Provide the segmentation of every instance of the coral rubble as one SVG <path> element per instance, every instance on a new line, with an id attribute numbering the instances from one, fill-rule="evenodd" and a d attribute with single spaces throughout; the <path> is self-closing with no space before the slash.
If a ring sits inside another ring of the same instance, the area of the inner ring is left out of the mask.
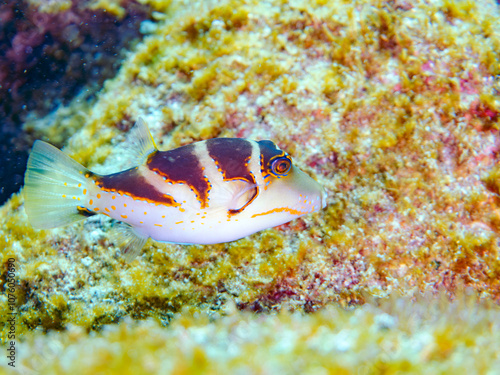
<path id="1" fill-rule="evenodd" d="M 373 373 L 412 371 L 416 373 L 449 372 L 456 368 L 474 369 L 478 374 L 498 366 L 498 353 L 491 345 L 498 340 L 498 303 L 500 302 L 500 7 L 493 1 L 141 1 L 154 9 L 155 22 L 144 22 L 140 29 L 149 34 L 128 56 L 116 77 L 106 82 L 95 103 L 85 107 L 75 101 L 60 107 L 46 119 L 28 119 L 24 129 L 36 129 L 46 140 L 65 145 L 65 151 L 97 173 L 111 173 L 130 165 L 122 144 L 135 120 L 141 115 L 150 125 L 153 135 L 162 150 L 213 137 L 271 138 L 294 157 L 295 164 L 317 178 L 329 192 L 327 209 L 238 241 L 202 247 L 149 242 L 142 256 L 126 265 L 108 235 L 114 223 L 102 218 L 48 231 L 35 231 L 28 225 L 21 195 L 15 195 L 0 209 L 0 262 L 14 256 L 19 267 L 17 283 L 18 334 L 25 339 L 26 350 L 44 355 L 38 348 L 54 341 L 62 361 L 54 365 L 64 370 L 72 355 L 73 342 L 87 354 L 91 346 L 115 343 L 115 352 L 102 355 L 125 364 L 131 354 L 128 348 L 136 337 L 147 335 L 144 352 L 138 354 L 139 366 L 158 372 L 218 371 L 219 369 L 239 369 L 241 358 L 269 354 L 269 362 L 249 361 L 247 372 L 270 371 L 271 367 L 293 372 L 287 362 L 296 364 L 301 353 L 320 367 L 336 369 L 337 373 L 349 373 L 367 357 Z M 372 307 L 374 297 L 386 298 L 396 293 L 418 297 L 423 292 L 431 302 L 409 303 L 408 297 L 401 299 L 408 309 L 396 323 L 390 312 Z M 443 304 L 450 303 L 427 321 L 405 317 L 432 304 L 432 294 L 440 291 Z M 480 306 L 477 327 L 465 306 L 443 301 L 461 296 L 466 288 Z M 224 343 L 230 342 L 242 357 L 228 355 L 217 368 Z M 320 350 L 349 353 L 348 362 L 336 361 Z M 475 354 L 474 347 L 484 347 L 484 361 Z M 0 313 L 7 311 L 7 300 L 0 299 Z M 233 302 L 237 311 L 222 317 Z M 379 328 L 384 319 L 392 321 L 387 328 Z M 102 367 L 105 360 L 98 359 L 90 364 Z M 212 321 L 198 317 L 208 311 Z M 155 323 L 136 323 L 150 317 Z"/>

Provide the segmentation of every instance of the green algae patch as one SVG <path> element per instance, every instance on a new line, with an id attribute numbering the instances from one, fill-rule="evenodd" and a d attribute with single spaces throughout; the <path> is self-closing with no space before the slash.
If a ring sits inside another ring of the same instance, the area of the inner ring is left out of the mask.
<path id="1" fill-rule="evenodd" d="M 410 326 L 401 331 L 381 330 L 388 336 L 371 336 L 375 322 L 385 317 L 366 308 L 347 312 L 335 306 L 355 308 L 374 296 L 387 297 L 398 291 L 409 296 L 439 290 L 452 297 L 467 287 L 482 301 L 500 301 L 500 214 L 499 153 L 500 87 L 495 77 L 500 73 L 499 5 L 492 1 L 470 2 L 300 1 L 289 3 L 274 1 L 164 2 L 143 0 L 155 9 L 155 23 L 144 26 L 147 35 L 128 55 L 116 77 L 107 81 L 92 103 L 77 99 L 43 119 L 30 119 L 24 127 L 38 137 L 51 141 L 96 173 L 113 173 L 131 166 L 123 143 L 138 116 L 145 118 L 160 149 L 172 148 L 217 136 L 272 140 L 292 155 L 295 164 L 325 186 L 328 196 L 325 210 L 231 243 L 203 246 L 148 243 L 140 257 L 126 265 L 111 239 L 112 222 L 100 216 L 62 228 L 37 232 L 27 222 L 21 194 L 15 195 L 0 209 L 0 261 L 16 258 L 18 336 L 29 341 L 38 334 L 44 340 L 76 340 L 82 348 L 101 342 L 118 342 L 116 349 L 104 350 L 89 371 L 97 371 L 107 358 L 118 373 L 134 354 L 121 352 L 141 332 L 150 340 L 132 366 L 145 366 L 146 351 L 152 352 L 151 373 L 164 365 L 168 372 L 235 371 L 243 356 L 283 345 L 273 335 L 281 329 L 291 334 L 302 325 L 307 329 L 289 351 L 279 357 L 285 373 L 288 359 L 305 352 L 336 373 L 349 373 L 364 360 L 363 340 L 386 343 L 392 354 L 386 357 L 374 349 L 367 371 L 375 366 L 382 372 L 413 371 L 428 372 L 453 371 L 452 357 L 463 343 L 466 352 L 485 335 L 485 348 L 493 340 L 494 330 L 487 334 L 481 324 L 489 324 L 497 306 L 479 317 L 480 334 L 467 329 L 455 333 L 446 322 L 437 323 L 428 336 Z M 197 341 L 182 355 L 176 346 L 162 363 L 160 348 L 170 335 L 184 335 L 187 326 L 229 334 L 233 320 L 241 319 L 256 332 L 231 360 L 218 366 L 205 341 Z M 327 346 L 354 357 L 343 363 L 311 350 Z M 463 305 L 440 309 L 443 319 L 455 319 Z M 481 366 L 476 351 L 460 363 L 466 367 Z M 241 311 L 221 320 L 219 314 L 230 305 Z M 416 358 L 394 351 L 404 342 Z M 266 371 L 267 366 L 253 361 L 250 372 Z M 352 329 L 338 332 L 335 318 Z M 409 344 L 410 340 L 424 342 L 422 352 Z M 8 311 L 7 301 L 1 298 L 0 312 Z M 310 348 L 298 344 L 311 336 Z M 130 322 L 129 317 L 157 322 Z M 262 313 L 259 317 L 247 316 L 245 311 Z M 493 359 L 485 353 L 485 363 L 493 365 Z M 419 319 L 414 326 L 428 324 Z M 3 336 L 8 326 L 0 325 Z M 208 311 L 210 318 L 199 318 Z"/>

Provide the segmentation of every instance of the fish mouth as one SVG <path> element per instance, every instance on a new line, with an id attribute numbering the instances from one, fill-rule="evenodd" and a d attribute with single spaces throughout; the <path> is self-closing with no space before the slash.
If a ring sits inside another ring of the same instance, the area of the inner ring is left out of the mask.
<path id="1" fill-rule="evenodd" d="M 294 210 L 301 212 L 300 216 L 305 214 L 319 211 L 327 206 L 327 195 L 323 188 L 321 191 L 315 193 L 309 202 L 305 205 L 302 197 L 296 204 L 291 207 Z"/>

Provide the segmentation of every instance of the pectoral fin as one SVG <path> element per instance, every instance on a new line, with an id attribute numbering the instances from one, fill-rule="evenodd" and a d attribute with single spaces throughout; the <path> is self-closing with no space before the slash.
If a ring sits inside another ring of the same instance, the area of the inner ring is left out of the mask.
<path id="1" fill-rule="evenodd" d="M 127 224 L 123 223 L 116 223 L 111 235 L 113 243 L 120 248 L 124 257 L 127 262 L 133 261 L 140 253 L 146 242 L 148 238 L 141 235 L 136 232 L 133 227 Z"/>
<path id="2" fill-rule="evenodd" d="M 230 180 L 224 182 L 224 186 L 216 192 L 210 194 L 210 205 L 217 207 L 223 207 L 233 214 L 243 211 L 258 195 L 259 189 L 258 185 L 242 180 Z"/>

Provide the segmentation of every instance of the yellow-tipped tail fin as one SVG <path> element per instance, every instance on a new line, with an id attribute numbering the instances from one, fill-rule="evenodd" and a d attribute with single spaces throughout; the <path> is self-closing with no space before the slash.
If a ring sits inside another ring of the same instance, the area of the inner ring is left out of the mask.
<path id="1" fill-rule="evenodd" d="M 83 209 L 88 180 L 87 176 L 90 172 L 86 168 L 55 147 L 43 141 L 36 141 L 28 160 L 24 190 L 25 208 L 30 224 L 37 229 L 47 229 L 71 223 L 85 218 L 90 213 Z"/>

